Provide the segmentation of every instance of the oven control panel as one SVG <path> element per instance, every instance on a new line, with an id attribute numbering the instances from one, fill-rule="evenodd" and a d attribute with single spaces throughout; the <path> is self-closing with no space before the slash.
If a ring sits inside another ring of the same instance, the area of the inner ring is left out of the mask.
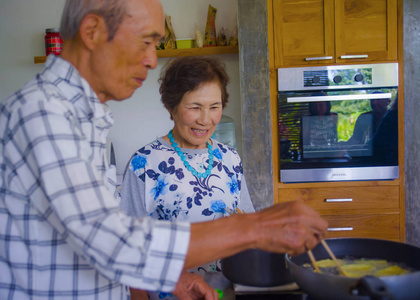
<path id="1" fill-rule="evenodd" d="M 278 76 L 278 91 L 297 91 L 312 90 L 357 89 L 388 87 L 393 87 L 398 86 L 398 63 L 378 63 L 376 64 L 341 65 L 301 67 L 295 68 L 281 68 L 277 70 Z"/>
<path id="2" fill-rule="evenodd" d="M 363 85 L 372 84 L 372 68 L 350 68 L 348 69 L 341 69 L 305 71 L 303 71 L 303 87 L 321 87 L 351 85 Z"/>

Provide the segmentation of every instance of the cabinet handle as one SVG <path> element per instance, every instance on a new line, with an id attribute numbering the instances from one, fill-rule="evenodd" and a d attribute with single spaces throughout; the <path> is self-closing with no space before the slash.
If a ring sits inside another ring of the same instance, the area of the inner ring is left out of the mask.
<path id="1" fill-rule="evenodd" d="M 341 198 L 339 199 L 325 199 L 325 202 L 330 202 L 328 203 L 335 202 L 351 202 L 354 200 L 351 198 Z"/>
<path id="2" fill-rule="evenodd" d="M 336 228 L 327 228 L 328 231 L 353 231 L 353 227 L 338 227 Z"/>
<path id="3" fill-rule="evenodd" d="M 358 100 L 381 99 L 387 99 L 392 98 L 392 94 L 390 93 L 384 93 L 382 94 L 371 94 L 349 95 L 342 95 L 322 96 L 318 96 L 292 97 L 288 97 L 287 100 L 288 103 L 309 102 L 332 101 L 337 101 Z"/>
<path id="4" fill-rule="evenodd" d="M 324 57 L 313 57 L 305 58 L 305 61 L 310 61 L 325 60 L 330 60 L 334 58 L 331 56 L 326 56 Z"/>
<path id="5" fill-rule="evenodd" d="M 368 58 L 368 55 L 366 54 L 362 54 L 364 55 L 343 55 L 339 57 L 342 59 L 353 59 Z"/>

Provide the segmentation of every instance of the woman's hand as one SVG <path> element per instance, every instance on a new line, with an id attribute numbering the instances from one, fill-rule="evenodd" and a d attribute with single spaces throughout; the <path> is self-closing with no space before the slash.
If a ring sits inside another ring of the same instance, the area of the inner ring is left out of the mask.
<path id="1" fill-rule="evenodd" d="M 200 275 L 192 273 L 187 272 L 183 272 L 180 277 L 177 283 L 175 290 L 172 294 L 178 297 L 178 299 L 187 300 L 197 300 L 201 299 L 210 300 L 215 300 L 219 299 L 219 295 L 216 290 L 208 285 Z"/>

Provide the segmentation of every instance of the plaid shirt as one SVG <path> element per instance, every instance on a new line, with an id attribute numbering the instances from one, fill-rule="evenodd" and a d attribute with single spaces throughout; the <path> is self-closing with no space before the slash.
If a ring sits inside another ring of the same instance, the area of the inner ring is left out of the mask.
<path id="1" fill-rule="evenodd" d="M 190 236 L 189 223 L 177 223 L 161 222 L 149 219 L 135 219 L 127 216 L 120 211 L 119 202 L 107 179 L 108 165 L 105 154 L 107 133 L 114 121 L 107 106 L 101 103 L 89 85 L 68 62 L 51 54 L 47 60 L 45 69 L 21 89 L 0 104 L 0 299 L 99 299 L 127 299 L 129 286 L 151 290 L 172 291 L 183 267 Z"/>

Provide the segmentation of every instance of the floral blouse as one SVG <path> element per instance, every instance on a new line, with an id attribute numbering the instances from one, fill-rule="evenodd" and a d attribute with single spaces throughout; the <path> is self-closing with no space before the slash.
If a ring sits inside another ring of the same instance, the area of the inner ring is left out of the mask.
<path id="1" fill-rule="evenodd" d="M 121 189 L 121 208 L 129 215 L 137 217 L 150 216 L 155 219 L 173 221 L 177 219 L 192 222 L 198 222 L 207 221 L 227 216 L 238 208 L 247 212 L 255 212 L 250 198 L 243 173 L 242 162 L 236 150 L 212 139 L 212 152 L 214 157 L 212 173 L 205 178 L 196 177 L 184 166 L 183 162 L 173 147 L 162 138 L 158 139 L 140 149 L 133 155 L 126 168 Z M 209 160 L 209 149 L 181 149 L 185 154 L 190 165 L 199 172 L 207 171 Z M 220 262 L 214 262 L 202 266 L 195 270 L 196 274 L 211 271 L 220 271 Z M 166 294 L 168 298 L 161 295 L 158 299 L 175 299 Z"/>

